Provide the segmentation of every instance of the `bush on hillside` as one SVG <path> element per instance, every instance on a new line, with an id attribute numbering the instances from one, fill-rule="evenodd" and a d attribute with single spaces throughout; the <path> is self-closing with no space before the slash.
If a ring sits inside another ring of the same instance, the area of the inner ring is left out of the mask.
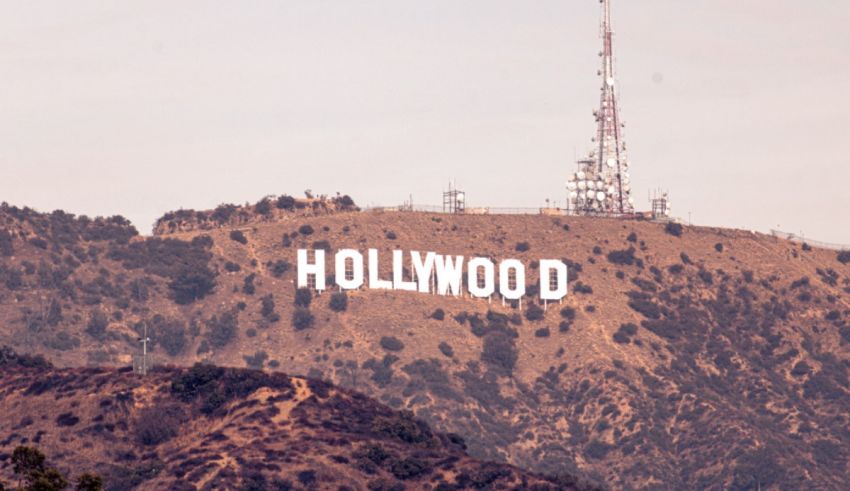
<path id="1" fill-rule="evenodd" d="M 278 197 L 278 198 L 275 204 L 278 209 L 288 210 L 292 211 L 295 207 L 296 200 L 292 196 L 286 195 L 282 195 Z"/>
<path id="2" fill-rule="evenodd" d="M 515 251 L 520 252 L 526 252 L 530 250 L 530 246 L 528 242 L 520 242 L 515 245 Z"/>
<path id="3" fill-rule="evenodd" d="M 510 375 L 518 359 L 518 352 L 513 337 L 503 331 L 496 331 L 487 335 L 484 340 L 483 350 L 481 354 L 481 361 L 489 365 L 503 374 Z"/>
<path id="4" fill-rule="evenodd" d="M 445 313 L 443 309 L 439 308 L 435 310 L 434 310 L 430 316 L 430 318 L 440 321 L 444 320 L 445 316 Z"/>
<path id="5" fill-rule="evenodd" d="M 388 351 L 400 351 L 404 349 L 404 343 L 396 337 L 392 336 L 385 336 L 380 339 L 380 344 L 382 348 Z"/>
<path id="6" fill-rule="evenodd" d="M 614 264 L 623 265 L 633 265 L 635 262 L 635 247 L 630 247 L 625 250 L 617 250 L 609 252 L 607 256 L 608 261 Z"/>
<path id="7" fill-rule="evenodd" d="M 295 330 L 300 331 L 312 327 L 314 322 L 314 317 L 312 313 L 306 308 L 302 307 L 297 307 L 293 313 L 292 320 L 292 324 Z"/>
<path id="8" fill-rule="evenodd" d="M 526 308 L 525 317 L 530 321 L 538 321 L 543 319 L 545 314 L 543 309 L 537 305 L 533 303 L 529 303 L 527 310 Z"/>
<path id="9" fill-rule="evenodd" d="M 312 293 L 310 289 L 306 287 L 301 287 L 296 290 L 294 300 L 294 304 L 297 306 L 307 308 L 310 306 L 312 299 Z"/>
<path id="10" fill-rule="evenodd" d="M 100 341 L 104 339 L 109 320 L 106 314 L 100 310 L 94 310 L 91 314 L 85 331 L 93 338 Z"/>
<path id="11" fill-rule="evenodd" d="M 258 351 L 253 355 L 247 355 L 243 357 L 248 367 L 254 369 L 258 370 L 263 368 L 265 362 L 268 358 L 268 354 L 264 351 Z"/>
<path id="12" fill-rule="evenodd" d="M 228 345 L 236 336 L 238 329 L 238 317 L 234 311 L 229 311 L 219 315 L 215 315 L 206 322 L 207 330 L 206 338 L 210 345 L 217 348 L 222 348 Z"/>
<path id="13" fill-rule="evenodd" d="M 0 231 L 0 255 L 8 257 L 13 255 L 14 251 L 13 242 L 13 238 L 12 233 L 4 229 Z"/>
<path id="14" fill-rule="evenodd" d="M 290 268 L 290 263 L 284 260 L 278 260 L 268 265 L 271 273 L 275 278 L 279 278 L 283 276 Z"/>
<path id="15" fill-rule="evenodd" d="M 844 251 L 840 251 L 837 256 L 837 260 L 842 264 L 846 264 L 850 263 L 850 250 L 846 250 Z"/>
<path id="16" fill-rule="evenodd" d="M 232 240 L 244 245 L 248 242 L 247 238 L 242 231 L 238 230 L 234 230 L 230 232 L 229 237 Z"/>
<path id="17" fill-rule="evenodd" d="M 181 305 L 186 305 L 203 298 L 209 294 L 214 290 L 216 284 L 215 280 L 216 274 L 205 265 L 196 265 L 194 266 L 187 266 L 180 271 L 168 285 L 168 287 L 171 292 L 171 297 L 174 302 Z"/>
<path id="18" fill-rule="evenodd" d="M 313 227 L 308 224 L 304 224 L 299 227 L 298 232 L 302 235 L 310 235 L 314 233 L 314 231 Z"/>
<path id="19" fill-rule="evenodd" d="M 187 334 L 185 324 L 181 321 L 174 319 L 167 319 L 160 315 L 156 315 L 152 323 L 152 331 L 151 336 L 156 345 L 162 346 L 165 351 L 172 357 L 176 356 L 182 353 L 187 344 Z"/>
<path id="20" fill-rule="evenodd" d="M 254 205 L 254 209 L 255 213 L 265 216 L 269 216 L 272 211 L 272 206 L 270 198 L 264 198 L 259 201 Z"/>
<path id="21" fill-rule="evenodd" d="M 141 410 L 134 423 L 134 433 L 139 443 L 149 446 L 158 445 L 167 441 L 177 436 L 180 426 L 187 418 L 181 407 L 175 404 L 168 405 L 156 405 Z"/>
<path id="22" fill-rule="evenodd" d="M 674 222 L 668 222 L 665 226 L 665 232 L 676 237 L 680 237 L 683 232 L 683 227 L 681 224 Z"/>
<path id="23" fill-rule="evenodd" d="M 331 295 L 329 305 L 330 309 L 336 312 L 342 312 L 347 310 L 347 303 L 348 305 L 347 294 L 344 292 L 336 292 Z"/>
<path id="24" fill-rule="evenodd" d="M 441 342 L 438 347 L 442 354 L 447 357 L 452 358 L 454 354 L 453 348 L 449 344 L 445 342 Z"/>

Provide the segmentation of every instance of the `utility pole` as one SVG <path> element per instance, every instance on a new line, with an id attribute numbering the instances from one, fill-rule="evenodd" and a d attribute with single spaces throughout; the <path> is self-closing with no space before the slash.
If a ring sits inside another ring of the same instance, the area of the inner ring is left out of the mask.
<path id="1" fill-rule="evenodd" d="M 137 372 L 143 376 L 147 375 L 148 370 L 147 349 L 147 345 L 150 341 L 147 331 L 147 322 L 143 322 L 143 337 L 137 340 L 142 344 L 142 354 L 137 367 Z"/>

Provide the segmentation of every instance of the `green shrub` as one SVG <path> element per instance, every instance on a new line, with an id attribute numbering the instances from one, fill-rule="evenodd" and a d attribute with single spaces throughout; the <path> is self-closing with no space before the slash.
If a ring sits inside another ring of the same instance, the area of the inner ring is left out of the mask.
<path id="1" fill-rule="evenodd" d="M 243 280 L 242 292 L 247 295 L 252 295 L 256 292 L 256 288 L 254 284 L 254 281 L 256 277 L 256 273 L 252 273 L 247 275 Z"/>
<path id="2" fill-rule="evenodd" d="M 451 358 L 455 355 L 454 354 L 453 348 L 449 344 L 445 342 L 441 342 L 438 347 L 442 354 L 447 357 Z"/>
<path id="3" fill-rule="evenodd" d="M 104 339 L 109 322 L 107 315 L 100 310 L 94 310 L 91 314 L 85 332 L 95 339 L 101 341 Z"/>
<path id="4" fill-rule="evenodd" d="M 404 349 L 404 343 L 396 337 L 390 336 L 385 336 L 380 339 L 380 344 L 382 348 L 388 351 L 400 351 Z"/>
<path id="5" fill-rule="evenodd" d="M 613 264 L 624 265 L 633 265 L 635 262 L 635 247 L 630 247 L 625 250 L 618 250 L 612 251 L 607 254 L 607 260 Z"/>
<path id="6" fill-rule="evenodd" d="M 304 224 L 299 227 L 298 232 L 302 235 L 310 235 L 314 233 L 314 231 L 313 227 L 308 224 Z"/>
<path id="7" fill-rule="evenodd" d="M 168 285 L 171 292 L 171 297 L 174 302 L 181 305 L 186 305 L 203 298 L 209 294 L 214 290 L 216 284 L 215 280 L 216 274 L 210 270 L 206 265 L 196 265 L 184 267 Z"/>
<path id="8" fill-rule="evenodd" d="M 157 314 L 152 323 L 152 331 L 151 336 L 156 345 L 162 346 L 169 355 L 173 357 L 182 353 L 187 344 L 186 327 L 184 323 L 175 319 L 167 319 Z"/>
<path id="9" fill-rule="evenodd" d="M 526 308 L 525 317 L 530 321 L 537 321 L 543 319 L 545 314 L 543 309 L 537 305 L 533 303 L 529 303 L 527 310 Z"/>
<path id="10" fill-rule="evenodd" d="M 530 246 L 528 242 L 520 242 L 515 245 L 515 251 L 520 252 L 526 252 L 530 250 Z"/>
<path id="11" fill-rule="evenodd" d="M 268 321 L 272 323 L 279 321 L 280 317 L 275 311 L 275 304 L 272 293 L 261 298 L 261 315 Z"/>
<path id="12" fill-rule="evenodd" d="M 306 308 L 302 307 L 298 307 L 293 311 L 292 322 L 293 327 L 296 331 L 300 331 L 312 327 L 314 322 L 314 317 L 312 313 Z"/>
<path id="13" fill-rule="evenodd" d="M 232 240 L 244 245 L 248 242 L 247 238 L 242 231 L 238 230 L 234 230 L 230 232 L 229 237 Z"/>
<path id="14" fill-rule="evenodd" d="M 294 209 L 296 200 L 291 196 L 286 195 L 282 195 L 277 198 L 276 204 L 277 209 L 291 210 L 290 211 Z"/>
<path id="15" fill-rule="evenodd" d="M 255 213 L 266 216 L 270 215 L 272 210 L 271 200 L 268 198 L 264 198 L 259 201 L 254 205 L 254 209 Z"/>
<path id="16" fill-rule="evenodd" d="M 507 333 L 503 331 L 495 331 L 485 336 L 481 360 L 504 374 L 510 374 L 515 366 L 518 358 L 518 352 L 513 338 Z"/>
<path id="17" fill-rule="evenodd" d="M 229 311 L 217 316 L 214 316 L 206 322 L 207 328 L 207 333 L 206 338 L 210 345 L 217 348 L 221 348 L 227 346 L 235 337 L 238 331 L 238 317 L 234 311 Z"/>
<path id="18" fill-rule="evenodd" d="M 0 255 L 8 257 L 14 254 L 13 240 L 13 236 L 11 232 L 3 228 L 0 232 Z"/>
<path id="19" fill-rule="evenodd" d="M 433 313 L 429 316 L 433 319 L 440 321 L 444 320 L 445 316 L 445 313 L 443 309 L 439 308 L 432 312 Z"/>
<path id="20" fill-rule="evenodd" d="M 254 355 L 248 356 L 247 355 L 243 357 L 248 367 L 254 369 L 262 369 L 265 363 L 268 358 L 268 354 L 264 351 L 257 351 Z"/>
<path id="21" fill-rule="evenodd" d="M 843 250 L 845 251 L 840 251 L 837 256 L 837 260 L 842 264 L 846 264 L 850 263 L 850 250 Z"/>
<path id="22" fill-rule="evenodd" d="M 665 231 L 666 233 L 676 237 L 680 237 L 683 232 L 683 227 L 681 224 L 674 222 L 668 222 L 665 226 Z"/>
<path id="23" fill-rule="evenodd" d="M 342 312 L 347 310 L 348 301 L 346 292 L 336 292 L 331 294 L 329 304 L 330 309 L 336 312 Z"/>
<path id="24" fill-rule="evenodd" d="M 283 276 L 289 269 L 291 265 L 287 261 L 283 260 L 278 260 L 271 264 L 269 268 L 271 273 L 274 277 L 279 278 Z"/>
<path id="25" fill-rule="evenodd" d="M 141 445 L 158 445 L 167 441 L 177 436 L 180 426 L 187 418 L 183 410 L 179 405 L 173 404 L 166 405 L 155 405 L 141 410 L 134 423 L 134 430 L 136 438 Z"/>
<path id="26" fill-rule="evenodd" d="M 305 287 L 301 287 L 296 290 L 294 300 L 294 304 L 297 306 L 307 308 L 310 306 L 312 299 L 312 292 L 309 288 Z"/>

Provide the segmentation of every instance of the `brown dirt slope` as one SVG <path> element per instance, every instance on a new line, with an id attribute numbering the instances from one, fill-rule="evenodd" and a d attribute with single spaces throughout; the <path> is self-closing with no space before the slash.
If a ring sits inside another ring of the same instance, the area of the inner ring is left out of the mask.
<path id="1" fill-rule="evenodd" d="M 686 227 L 678 237 L 656 223 L 574 217 L 516 216 L 452 216 L 417 213 L 337 213 L 320 216 L 283 215 L 233 232 L 226 228 L 178 233 L 151 238 L 125 237 L 120 231 L 68 238 L 77 223 L 52 225 L 52 217 L 5 213 L 12 235 L 0 275 L 0 340 L 23 352 L 44 354 L 59 365 L 128 365 L 143 325 L 148 325 L 159 362 L 188 365 L 200 360 L 235 366 L 258 366 L 325 379 L 370 395 L 395 408 L 409 409 L 439 430 L 463 435 L 472 454 L 548 473 L 577 471 L 618 488 L 686 489 L 836 488 L 848 479 L 850 327 L 850 266 L 838 260 L 836 252 L 806 247 L 748 231 Z M 306 312 L 294 306 L 295 250 L 300 247 L 379 249 L 383 254 L 382 274 L 386 277 L 391 249 L 522 259 L 563 258 L 571 265 L 571 293 L 562 305 L 550 305 L 539 320 L 527 301 L 520 310 L 500 302 L 376 290 L 349 291 L 344 312 L 329 309 L 330 293 L 314 296 Z M 307 329 L 293 328 L 296 313 Z M 516 251 L 520 241 L 529 244 L 525 252 Z"/>
<path id="2" fill-rule="evenodd" d="M 485 463 L 467 456 L 460 437 L 432 432 L 427 425 L 358 394 L 317 381 L 276 373 L 272 375 L 253 370 L 197 366 L 191 369 L 162 369 L 141 378 L 125 370 L 25 368 L 4 366 L 5 374 L 0 381 L 0 429 L 2 450 L 20 444 L 38 446 L 47 453 L 51 464 L 72 477 L 88 471 L 103 475 L 108 490 L 250 489 L 255 490 L 323 489 L 465 489 L 469 488 L 563 490 L 592 489 L 567 478 L 558 480 L 540 477 L 505 464 Z M 14 482 L 8 453 L 0 454 L 0 481 Z"/>

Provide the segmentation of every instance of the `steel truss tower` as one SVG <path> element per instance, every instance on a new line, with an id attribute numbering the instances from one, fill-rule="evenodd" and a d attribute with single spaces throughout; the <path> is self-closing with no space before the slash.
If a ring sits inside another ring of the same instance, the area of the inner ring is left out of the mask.
<path id="1" fill-rule="evenodd" d="M 603 41 L 603 49 L 600 53 L 602 66 L 598 73 L 602 79 L 602 84 L 599 109 L 594 111 L 597 127 L 596 135 L 593 139 L 594 145 L 586 158 L 577 161 L 577 171 L 570 176 L 567 185 L 569 196 L 569 208 L 573 213 L 591 215 L 626 215 L 634 212 L 634 202 L 630 195 L 630 186 L 629 165 L 626 155 L 626 147 L 623 137 L 624 124 L 620 119 L 616 90 L 610 0 L 600 0 L 602 7 L 601 34 Z"/>

